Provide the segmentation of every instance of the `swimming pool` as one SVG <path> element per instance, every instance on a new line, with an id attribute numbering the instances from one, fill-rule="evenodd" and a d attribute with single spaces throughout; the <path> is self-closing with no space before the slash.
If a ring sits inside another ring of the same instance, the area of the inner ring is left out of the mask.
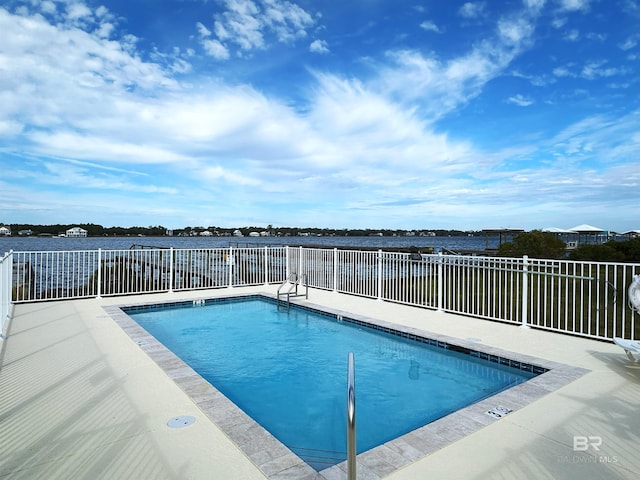
<path id="1" fill-rule="evenodd" d="M 129 315 L 230 399 L 317 470 L 343 460 L 345 450 L 345 392 L 347 351 L 354 351 L 356 358 L 356 377 L 358 401 L 358 452 L 368 450 L 472 403 L 477 402 L 546 371 L 544 368 L 427 338 L 352 318 L 323 313 L 314 309 L 292 307 L 290 311 L 278 311 L 275 301 L 264 297 L 251 296 L 213 301 L 142 307 L 126 310 Z"/>

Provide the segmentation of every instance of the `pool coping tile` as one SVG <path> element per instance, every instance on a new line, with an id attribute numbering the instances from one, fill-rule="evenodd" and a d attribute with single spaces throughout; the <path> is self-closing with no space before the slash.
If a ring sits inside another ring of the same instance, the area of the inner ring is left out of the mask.
<path id="1" fill-rule="evenodd" d="M 379 446 L 357 455 L 358 478 L 377 480 L 499 420 L 579 378 L 589 370 L 529 356 L 484 345 L 468 339 L 461 339 L 314 304 L 294 297 L 290 304 L 315 311 L 340 319 L 365 323 L 379 330 L 392 330 L 405 338 L 418 337 L 432 341 L 432 345 L 454 349 L 470 350 L 491 361 L 504 364 L 505 358 L 518 368 L 521 364 L 523 369 L 533 367 L 542 372 L 525 382 L 468 406 Z M 179 302 L 146 302 L 104 306 L 105 311 L 122 329 L 192 400 L 209 419 L 228 436 L 249 459 L 271 480 L 332 480 L 345 478 L 346 461 L 318 472 L 290 450 L 172 352 L 165 347 L 123 311 L 128 308 L 139 309 L 155 306 L 189 305 L 190 300 Z M 232 294 L 210 300 L 217 301 L 255 297 L 278 301 L 275 294 L 266 293 Z"/>

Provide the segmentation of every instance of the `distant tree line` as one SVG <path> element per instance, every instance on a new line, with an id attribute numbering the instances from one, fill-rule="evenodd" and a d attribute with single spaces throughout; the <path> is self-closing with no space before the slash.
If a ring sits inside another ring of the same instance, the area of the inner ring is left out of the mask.
<path id="1" fill-rule="evenodd" d="M 28 234 L 33 236 L 44 235 L 49 235 L 56 236 L 64 233 L 69 229 L 75 227 L 80 227 L 87 231 L 87 236 L 136 236 L 140 235 L 151 236 L 165 236 L 167 229 L 162 226 L 157 226 L 141 227 L 137 226 L 131 227 L 105 227 L 95 224 L 80 224 L 59 224 L 45 225 L 23 224 L 11 224 L 10 226 L 13 236 L 18 235 L 22 232 L 29 232 Z"/>
<path id="2" fill-rule="evenodd" d="M 514 238 L 512 242 L 503 243 L 498 250 L 498 256 L 520 257 L 527 254 L 530 258 L 551 259 L 558 259 L 567 258 L 578 261 L 587 261 L 636 262 L 640 261 L 640 238 L 635 238 L 625 241 L 611 241 L 601 244 L 583 244 L 568 252 L 565 243 L 553 233 L 544 232 L 537 230 L 523 233 Z"/>
<path id="3" fill-rule="evenodd" d="M 215 235 L 230 236 L 238 229 L 244 236 L 248 236 L 251 232 L 267 232 L 273 236 L 295 236 L 307 234 L 314 236 L 405 236 L 410 232 L 416 235 L 434 234 L 438 236 L 466 236 L 482 233 L 456 230 L 414 230 L 410 231 L 397 229 L 335 229 L 311 227 L 306 228 L 298 227 L 281 227 L 275 228 L 270 225 L 266 226 L 249 226 L 234 228 L 211 226 L 205 227 L 201 226 L 187 227 L 176 229 L 171 229 L 173 235 L 198 235 L 204 231 L 208 231 Z M 31 235 L 51 235 L 56 236 L 73 227 L 81 227 L 87 231 L 87 235 L 92 237 L 105 236 L 166 236 L 169 229 L 161 225 L 144 227 L 140 226 L 126 227 L 106 227 L 96 224 L 83 224 L 58 224 L 46 225 L 24 224 L 14 224 L 8 225 L 11 229 L 13 235 L 17 235 L 21 232 L 27 232 Z"/>
<path id="4" fill-rule="evenodd" d="M 271 235 L 286 236 L 295 236 L 308 234 L 314 236 L 350 236 L 354 237 L 371 236 L 406 236 L 407 234 L 422 235 L 449 236 L 465 236 L 477 234 L 480 235 L 480 232 L 472 232 L 456 230 L 450 230 L 436 229 L 432 230 L 422 229 L 413 230 L 393 229 L 336 229 L 312 227 L 273 227 L 270 225 L 266 227 L 252 226 L 238 228 L 242 234 L 246 236 L 251 232 L 257 232 L 268 231 Z M 233 229 L 214 227 L 209 227 L 208 231 L 231 232 L 237 229 Z M 194 227 L 199 229 L 203 227 Z"/>
<path id="5" fill-rule="evenodd" d="M 626 241 L 611 241 L 598 245 L 581 245 L 571 252 L 570 259 L 579 261 L 583 260 L 621 262 L 640 262 L 640 236 Z"/>

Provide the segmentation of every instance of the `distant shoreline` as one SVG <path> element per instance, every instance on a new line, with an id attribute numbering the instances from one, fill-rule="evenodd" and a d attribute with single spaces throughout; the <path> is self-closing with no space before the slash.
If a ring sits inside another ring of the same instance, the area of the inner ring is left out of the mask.
<path id="1" fill-rule="evenodd" d="M 409 237 L 405 236 L 387 237 L 371 236 L 357 237 L 353 236 L 341 237 L 336 236 L 318 237 L 313 236 L 305 237 L 173 237 L 162 236 L 154 237 L 124 236 L 67 238 L 54 236 L 50 237 L 12 237 L 0 237 L 0 254 L 10 250 L 19 251 L 53 251 L 76 250 L 128 250 L 135 245 L 156 248 L 240 248 L 274 246 L 309 247 L 309 248 L 375 250 L 402 251 L 410 252 L 419 251 L 426 253 L 429 248 L 436 252 L 443 249 L 459 252 L 474 252 L 498 248 L 499 237 L 461 236 Z"/>

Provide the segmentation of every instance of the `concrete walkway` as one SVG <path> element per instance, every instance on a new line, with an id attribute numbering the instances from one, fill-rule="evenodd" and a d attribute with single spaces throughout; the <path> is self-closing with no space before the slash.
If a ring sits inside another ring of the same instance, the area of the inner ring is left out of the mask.
<path id="1" fill-rule="evenodd" d="M 275 291 L 276 287 L 270 286 L 153 295 L 26 304 L 16 306 L 4 340 L 0 360 L 0 478 L 23 479 L 201 479 L 246 480 L 267 478 L 239 448 L 215 425 L 183 390 L 105 313 L 104 306 L 209 297 L 250 292 Z M 308 302 L 450 336 L 479 339 L 481 344 L 587 369 L 588 373 L 569 384 L 451 444 L 392 473 L 366 476 L 391 480 L 436 479 L 640 479 L 640 366 L 630 364 L 620 349 L 612 344 L 546 332 L 312 289 Z M 197 421 L 189 427 L 176 429 L 167 427 L 168 420 L 181 415 L 193 415 Z M 300 478 L 283 472 L 279 478 Z"/>

